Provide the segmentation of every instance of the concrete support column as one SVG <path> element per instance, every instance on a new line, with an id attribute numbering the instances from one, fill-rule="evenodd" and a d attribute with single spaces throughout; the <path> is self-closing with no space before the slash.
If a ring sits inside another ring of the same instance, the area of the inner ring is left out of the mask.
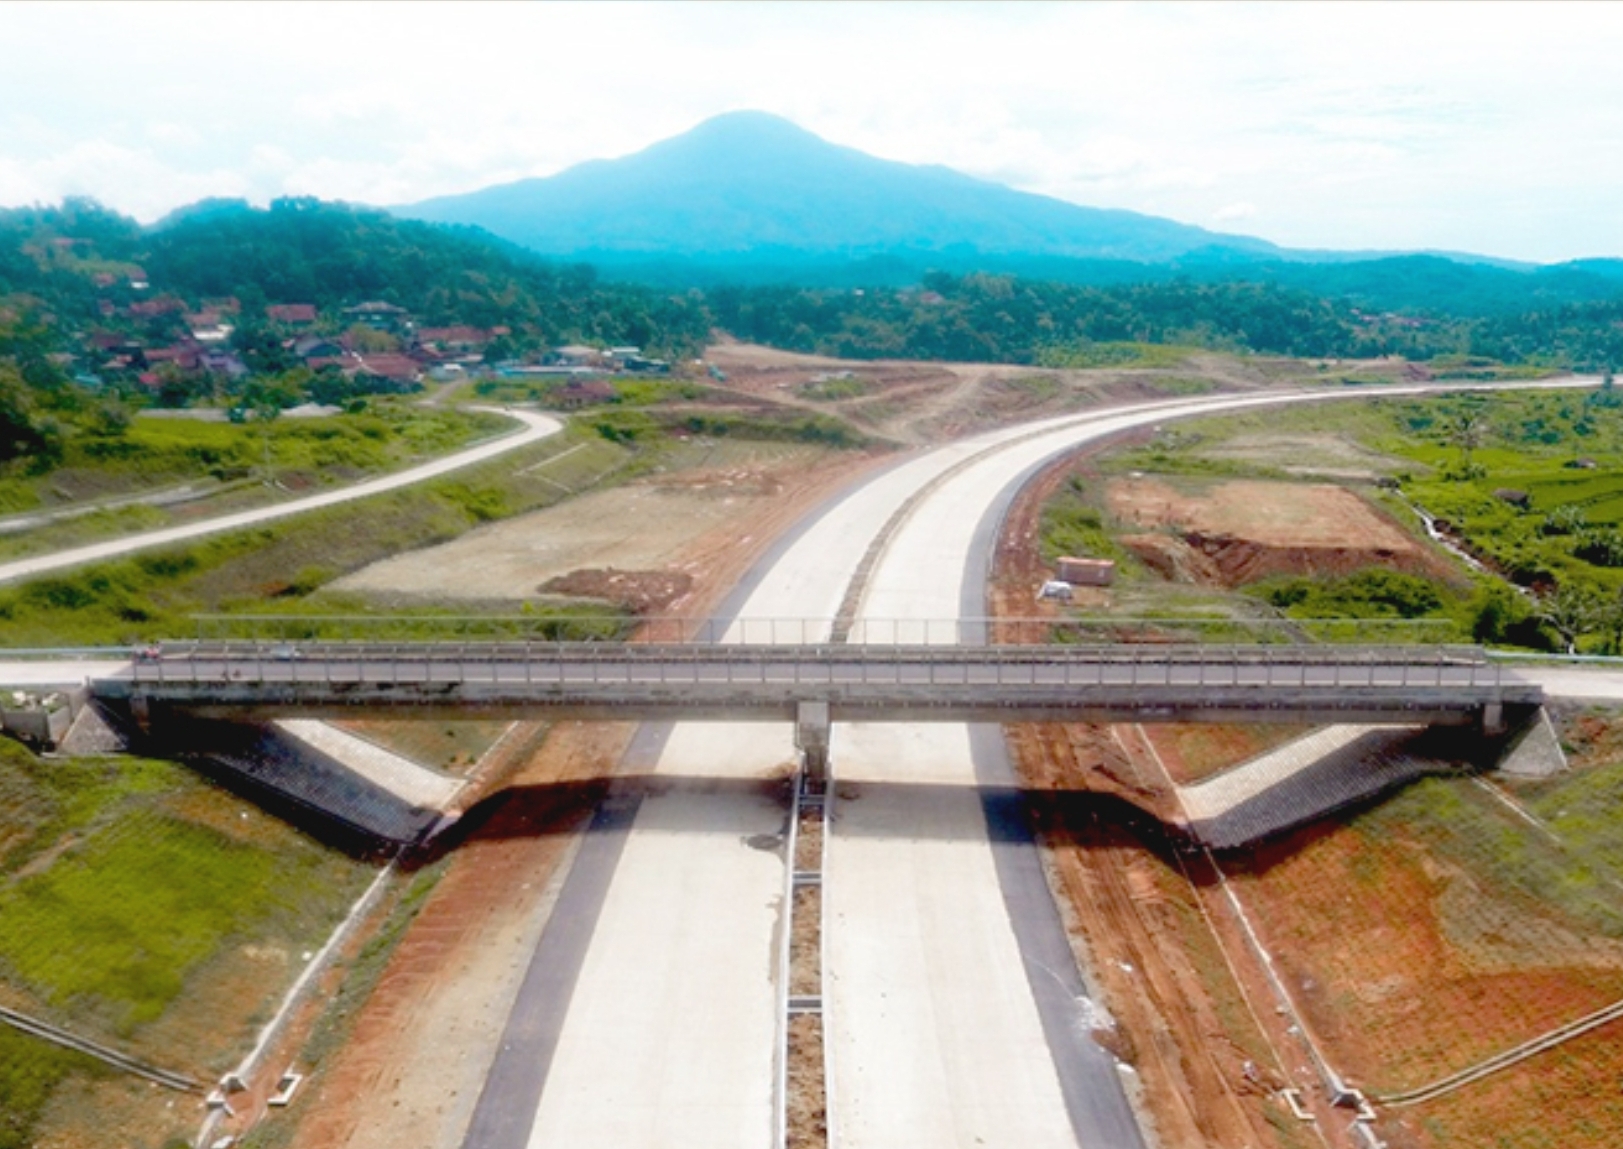
<path id="1" fill-rule="evenodd" d="M 1497 736 L 1503 734 L 1506 729 L 1502 703 L 1493 702 L 1486 704 L 1483 708 L 1481 716 L 1482 732 L 1488 736 Z"/>
<path id="2" fill-rule="evenodd" d="M 138 730 L 143 734 L 149 734 L 151 725 L 150 707 L 148 698 L 142 694 L 136 694 L 130 697 L 130 712 Z"/>
<path id="3" fill-rule="evenodd" d="M 795 746 L 802 754 L 802 768 L 807 779 L 814 783 L 826 783 L 829 776 L 829 751 L 831 722 L 828 702 L 819 701 L 802 701 L 797 704 L 795 732 Z"/>

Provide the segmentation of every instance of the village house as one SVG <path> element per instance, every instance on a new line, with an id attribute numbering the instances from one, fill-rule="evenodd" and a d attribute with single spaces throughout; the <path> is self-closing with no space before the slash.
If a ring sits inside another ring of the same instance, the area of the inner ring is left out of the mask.
<path id="1" fill-rule="evenodd" d="M 615 401 L 619 396 L 611 382 L 600 379 L 572 379 L 549 394 L 547 405 L 562 410 L 571 410 Z"/>
<path id="2" fill-rule="evenodd" d="M 421 353 L 437 358 L 447 358 L 480 354 L 499 334 L 505 334 L 507 329 L 501 328 L 489 330 L 465 325 L 420 328 L 415 332 L 416 346 Z"/>
<path id="3" fill-rule="evenodd" d="M 610 365 L 604 352 L 596 348 L 582 345 L 565 345 L 553 349 L 547 357 L 551 364 L 562 367 L 607 370 Z"/>
<path id="4" fill-rule="evenodd" d="M 318 317 L 317 310 L 314 305 L 306 303 L 295 303 L 291 304 L 274 304 L 266 307 L 266 317 L 271 322 L 290 327 L 303 327 L 315 324 Z"/>
<path id="5" fill-rule="evenodd" d="M 377 330 L 397 334 L 408 332 L 412 327 L 410 314 L 406 309 L 381 301 L 367 301 L 342 310 L 346 323 L 353 325 L 358 324 Z"/>
<path id="6" fill-rule="evenodd" d="M 337 360 L 346 356 L 346 349 L 337 341 L 321 335 L 309 335 L 296 339 L 292 344 L 291 349 L 294 355 L 305 362 L 307 366 L 317 366 L 312 360 Z"/>

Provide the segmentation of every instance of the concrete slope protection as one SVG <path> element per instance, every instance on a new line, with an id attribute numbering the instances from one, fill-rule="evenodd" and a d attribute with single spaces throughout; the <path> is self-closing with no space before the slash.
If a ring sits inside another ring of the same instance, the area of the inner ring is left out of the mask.
<path id="1" fill-rule="evenodd" d="M 0 585 L 36 576 L 271 521 L 380 494 L 422 482 L 517 450 L 562 431 L 563 423 L 551 416 L 522 410 L 476 407 L 470 409 L 506 415 L 522 425 L 515 432 L 412 468 L 336 490 L 271 506 L 222 516 L 182 526 L 166 528 L 0 564 Z"/>
<path id="2" fill-rule="evenodd" d="M 836 798 L 826 874 L 825 991 L 831 1133 L 841 1147 L 951 1144 L 1137 1146 L 1142 1143 L 1111 1060 L 1084 1035 L 1080 980 L 1030 842 L 978 787 L 1012 779 L 985 727 L 844 726 L 835 731 L 834 771 L 845 798 Z M 570 987 L 568 1004 L 521 990 L 509 1031 L 525 1033 L 526 1072 L 515 1072 L 504 1041 L 465 1143 L 471 1146 L 760 1146 L 777 1142 L 775 1096 L 780 969 L 775 969 L 784 859 L 771 849 L 785 829 L 783 804 L 756 782 L 783 774 L 795 757 L 788 727 L 686 723 L 673 727 L 651 768 L 662 783 L 640 802 L 606 878 L 589 938 L 574 923 L 549 922 L 527 984 Z M 834 503 L 768 558 L 728 604 L 739 618 L 835 618 L 872 541 L 890 528 L 890 539 L 871 573 L 852 640 L 861 641 L 861 620 L 979 615 L 992 528 L 1016 489 L 1048 460 L 1090 440 L 1175 417 L 1346 396 L 1315 392 L 1152 403 L 1014 428 L 947 445 L 898 464 Z M 572 969 L 544 969 L 554 929 L 577 934 L 574 945 L 554 947 Z"/>

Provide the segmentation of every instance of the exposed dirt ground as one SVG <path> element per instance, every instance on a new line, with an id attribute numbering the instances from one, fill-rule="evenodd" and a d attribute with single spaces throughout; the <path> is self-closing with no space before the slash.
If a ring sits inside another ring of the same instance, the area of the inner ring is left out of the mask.
<path id="1" fill-rule="evenodd" d="M 509 762 L 489 773 L 506 787 L 465 818 L 469 826 L 444 877 L 409 928 L 341 1050 L 314 1072 L 309 1097 L 282 1119 L 298 1121 L 291 1143 L 305 1149 L 345 1146 L 357 1149 L 458 1144 L 506 1021 L 506 1011 L 524 971 L 580 829 L 622 754 L 632 728 L 599 724 L 567 724 L 554 729 L 541 746 L 538 738 L 508 743 Z"/>
<path id="2" fill-rule="evenodd" d="M 1165 1147 L 1349 1145 L 1350 1112 L 1331 1108 L 1261 961 L 1251 928 L 1333 1067 L 1352 1083 L 1378 1093 L 1422 1085 L 1623 996 L 1620 944 L 1454 861 L 1431 839 L 1387 823 L 1321 823 L 1223 861 L 1226 886 L 1209 857 L 1177 851 L 1146 813 L 1168 816 L 1171 784 L 1205 777 L 1296 733 L 1287 727 L 1010 727 L 1010 743 L 1035 802 L 1054 889 L 1070 918 L 1077 945 L 1114 1021 L 1095 1036 L 1135 1068 L 1144 1086 L 1139 1095 Z M 1378 1133 L 1395 1149 L 1623 1144 L 1623 1047 L 1616 1023 L 1445 1098 L 1402 1109 L 1379 1106 Z M 1165 490 L 1126 504 L 1157 524 L 1193 525 L 1253 540 L 1298 561 L 1306 545 L 1325 541 L 1314 514 L 1298 515 L 1299 485 L 1213 503 Z M 1056 464 L 1017 501 L 1000 544 L 995 610 L 1031 614 L 1030 587 L 1045 572 L 1034 550 L 1037 506 L 1076 467 Z M 1623 739 L 1607 721 L 1579 715 L 1567 727 L 1576 769 L 1616 761 Z M 1468 787 L 1464 796 L 1501 820 L 1489 849 L 1516 860 L 1540 832 Z M 1386 551 L 1406 544 L 1360 501 L 1330 498 L 1316 504 L 1342 513 L 1336 533 L 1362 528 Z M 1295 1085 L 1317 1122 L 1299 1122 L 1272 1092 Z"/>
<path id="3" fill-rule="evenodd" d="M 1310 733 L 1313 727 L 1279 724 L 1223 725 L 1205 723 L 1161 724 L 1145 727 L 1144 732 L 1171 779 L 1180 786 L 1195 783 Z"/>
<path id="4" fill-rule="evenodd" d="M 1031 796 L 1050 879 L 1082 964 L 1111 1022 L 1095 1026 L 1095 1038 L 1135 1069 L 1138 1101 L 1165 1149 L 1222 1149 L 1250 1144 L 1293 1148 L 1324 1144 L 1292 1119 L 1273 1093 L 1290 1082 L 1287 1062 L 1275 1049 L 1265 993 L 1232 971 L 1208 919 L 1207 901 L 1159 824 L 1178 816 L 1168 777 L 1139 728 L 1078 725 L 1025 725 L 1006 728 L 1011 753 Z M 1038 475 L 1012 506 L 1000 537 L 992 585 L 992 611 L 1002 618 L 1032 615 L 1031 588 L 1045 570 L 1037 550 L 1040 506 L 1096 449 L 1054 464 Z M 1253 739 L 1243 736 L 1207 742 L 1186 770 L 1209 772 L 1242 760 Z"/>
<path id="5" fill-rule="evenodd" d="M 1349 437 L 1331 433 L 1257 434 L 1234 435 L 1217 443 L 1200 445 L 1194 452 L 1204 458 L 1219 460 L 1240 460 L 1250 464 L 1266 466 L 1299 476 L 1360 482 L 1369 482 L 1405 469 L 1412 470 L 1417 466 L 1413 462 L 1371 450 Z"/>
<path id="6" fill-rule="evenodd" d="M 1314 379 L 1310 366 L 1290 360 L 1248 359 L 1196 352 L 1173 368 L 1053 369 L 1026 365 L 941 363 L 892 360 L 850 361 L 784 352 L 751 344 L 724 342 L 707 350 L 706 359 L 725 374 L 727 388 L 753 397 L 835 413 L 876 436 L 907 444 L 936 442 L 1018 420 L 1080 409 L 1106 402 L 1165 398 L 1199 389 L 1251 390 Z"/>
<path id="7" fill-rule="evenodd" d="M 1233 587 L 1279 575 L 1338 576 L 1373 566 L 1451 580 L 1458 577 L 1441 559 L 1353 492 L 1335 485 L 1240 481 L 1221 483 L 1199 494 L 1182 491 L 1166 482 L 1147 476 L 1112 481 L 1106 493 L 1110 512 L 1119 521 L 1155 531 L 1125 536 L 1120 540 L 1148 566 L 1167 578 Z"/>
<path id="8" fill-rule="evenodd" d="M 703 597 L 743 571 L 746 561 L 821 499 L 877 462 L 880 456 L 770 443 L 719 443 L 711 453 L 722 465 L 700 465 L 688 471 L 658 474 L 565 501 L 544 510 L 489 525 L 446 544 L 396 556 L 339 580 L 333 589 L 391 599 L 509 601 L 596 593 L 668 614 L 698 614 Z"/>
<path id="9" fill-rule="evenodd" d="M 1422 1086 L 1623 997 L 1623 943 L 1597 936 L 1550 906 L 1538 905 L 1443 857 L 1432 844 L 1399 828 L 1378 838 L 1357 824 L 1304 831 L 1264 846 L 1235 867 L 1236 879 L 1281 972 L 1332 1060 L 1348 1078 L 1377 1093 Z M 1543 1054 L 1484 1082 L 1433 1102 L 1384 1111 L 1380 1130 L 1394 1149 L 1466 1146 L 1613 1145 L 1623 1130 L 1623 1105 L 1616 1088 L 1623 1061 L 1616 1022 L 1590 1037 Z"/>

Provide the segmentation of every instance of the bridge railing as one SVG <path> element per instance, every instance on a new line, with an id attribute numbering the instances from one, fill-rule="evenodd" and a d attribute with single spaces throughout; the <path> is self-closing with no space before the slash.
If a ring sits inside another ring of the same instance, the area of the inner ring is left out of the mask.
<path id="1" fill-rule="evenodd" d="M 439 683 L 583 686 L 638 685 L 817 685 L 1050 687 L 1348 688 L 1503 687 L 1504 668 L 1475 647 L 1047 646 L 1004 645 L 969 647 L 919 645 L 645 644 L 498 642 L 494 643 L 321 643 L 317 644 L 201 643 L 149 652 L 132 664 L 132 678 L 142 684 L 420 684 Z"/>
<path id="2" fill-rule="evenodd" d="M 603 642 L 805 644 L 829 641 L 837 622 L 829 618 L 781 617 L 722 618 L 685 616 L 624 616 L 581 613 L 566 615 L 194 615 L 198 641 L 226 642 L 327 641 L 527 641 L 588 640 Z M 848 642 L 875 645 L 919 645 L 1173 643 L 1222 643 L 1254 645 L 1370 644 L 1437 645 L 1452 637 L 1452 624 L 1435 620 L 1381 619 L 1371 620 L 1262 618 L 1044 616 L 1040 617 L 919 619 L 867 618 L 851 621 Z"/>

